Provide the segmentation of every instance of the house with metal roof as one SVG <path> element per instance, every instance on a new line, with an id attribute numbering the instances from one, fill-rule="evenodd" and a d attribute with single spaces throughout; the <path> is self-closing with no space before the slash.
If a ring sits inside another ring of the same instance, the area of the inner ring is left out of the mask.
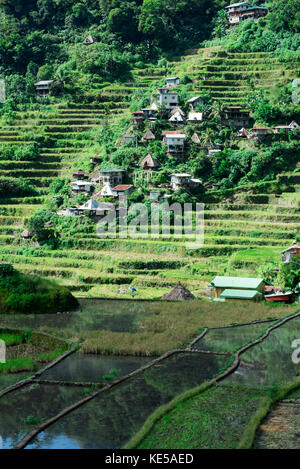
<path id="1" fill-rule="evenodd" d="M 285 265 L 286 264 L 290 263 L 295 256 L 300 256 L 300 243 L 297 243 L 292 246 L 286 249 L 281 253 L 282 257 L 282 261 Z"/>
<path id="2" fill-rule="evenodd" d="M 44 97 L 50 94 L 51 88 L 51 86 L 53 82 L 53 80 L 43 80 L 45 81 L 40 81 L 34 84 L 36 91 L 37 96 Z"/>
<path id="3" fill-rule="evenodd" d="M 249 278 L 225 276 L 216 276 L 210 283 L 209 285 L 212 289 L 212 297 L 223 298 L 222 294 L 226 289 L 226 295 L 229 295 L 228 290 L 233 291 L 248 291 L 264 293 L 265 287 L 268 283 L 262 278 Z M 248 297 L 244 299 L 249 299 Z"/>
<path id="4" fill-rule="evenodd" d="M 112 168 L 110 169 L 106 169 L 100 170 L 93 175 L 92 181 L 93 183 L 101 185 L 109 184 L 112 186 L 114 186 L 122 183 L 123 175 L 125 171 L 122 169 L 118 169 Z"/>
<path id="5" fill-rule="evenodd" d="M 263 295 L 261 292 L 254 290 L 242 290 L 226 289 L 221 293 L 220 298 L 221 299 L 225 301 L 242 301 L 240 300 L 260 301 L 263 299 Z"/>
<path id="6" fill-rule="evenodd" d="M 166 80 L 166 85 L 172 86 L 179 85 L 180 83 L 180 78 L 178 77 L 167 77 Z"/>

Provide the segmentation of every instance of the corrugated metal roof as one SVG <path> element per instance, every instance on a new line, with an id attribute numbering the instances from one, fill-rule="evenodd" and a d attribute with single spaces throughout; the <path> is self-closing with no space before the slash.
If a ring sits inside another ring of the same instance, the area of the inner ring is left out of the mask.
<path id="1" fill-rule="evenodd" d="M 222 292 L 221 297 L 222 298 L 244 299 L 253 299 L 254 297 L 258 295 L 262 295 L 261 293 L 256 291 L 257 290 L 239 290 L 231 289 L 227 289 Z"/>
<path id="2" fill-rule="evenodd" d="M 265 279 L 259 278 L 246 278 L 238 277 L 220 276 L 216 276 L 214 280 L 210 283 L 210 286 L 213 286 L 219 288 L 230 288 L 251 290 L 256 290 L 264 280 Z"/>

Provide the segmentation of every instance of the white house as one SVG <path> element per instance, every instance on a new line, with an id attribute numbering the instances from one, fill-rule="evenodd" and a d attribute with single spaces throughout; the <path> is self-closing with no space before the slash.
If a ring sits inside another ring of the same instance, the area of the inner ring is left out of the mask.
<path id="1" fill-rule="evenodd" d="M 264 137 L 273 133 L 271 129 L 261 126 L 256 126 L 251 129 L 251 138 L 259 138 Z"/>
<path id="2" fill-rule="evenodd" d="M 167 88 L 159 88 L 158 91 L 158 100 L 159 106 L 165 105 L 166 109 L 171 109 L 178 105 L 179 98 L 178 97 L 178 93 L 174 91 L 171 91 Z"/>
<path id="3" fill-rule="evenodd" d="M 93 185 L 90 183 L 86 181 L 79 180 L 77 181 L 73 181 L 71 184 L 72 192 L 76 193 L 76 194 L 80 193 L 84 193 L 88 194 L 91 193 Z"/>
<path id="4" fill-rule="evenodd" d="M 79 215 L 79 211 L 77 207 L 68 207 L 68 208 L 61 210 L 57 212 L 57 215 L 62 216 L 77 216 Z"/>
<path id="5" fill-rule="evenodd" d="M 282 252 L 282 261 L 285 265 L 286 264 L 290 263 L 294 256 L 299 256 L 300 254 L 300 243 L 298 243 L 283 251 Z"/>
<path id="6" fill-rule="evenodd" d="M 208 156 L 213 156 L 213 155 L 222 151 L 221 149 L 210 149 L 208 152 Z"/>
<path id="7" fill-rule="evenodd" d="M 188 186 L 190 183 L 191 178 L 191 174 L 185 173 L 176 173 L 171 175 L 171 185 L 172 189 L 176 191 L 177 190 L 185 186 Z"/>
<path id="8" fill-rule="evenodd" d="M 125 144 L 128 144 L 136 141 L 136 137 L 131 135 L 126 135 L 125 134 L 124 139 Z"/>
<path id="9" fill-rule="evenodd" d="M 194 122 L 196 121 L 201 122 L 203 119 L 203 113 L 201 112 L 190 112 L 188 116 L 188 121 L 190 122 Z"/>

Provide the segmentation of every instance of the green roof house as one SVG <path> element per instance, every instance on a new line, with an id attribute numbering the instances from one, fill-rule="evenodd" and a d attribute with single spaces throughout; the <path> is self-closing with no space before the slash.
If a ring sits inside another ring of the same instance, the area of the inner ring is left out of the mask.
<path id="1" fill-rule="evenodd" d="M 243 300 L 260 301 L 263 297 L 262 293 L 258 291 L 254 290 L 246 290 L 230 289 L 226 289 L 221 293 L 220 298 L 226 300 L 224 301 L 235 300 Z"/>
<path id="2" fill-rule="evenodd" d="M 262 298 L 267 283 L 264 279 L 260 278 L 248 278 L 238 277 L 222 276 L 218 276 L 208 285 L 214 289 L 214 295 L 215 299 L 220 298 L 226 300 L 232 299 L 239 300 L 257 300 Z"/>

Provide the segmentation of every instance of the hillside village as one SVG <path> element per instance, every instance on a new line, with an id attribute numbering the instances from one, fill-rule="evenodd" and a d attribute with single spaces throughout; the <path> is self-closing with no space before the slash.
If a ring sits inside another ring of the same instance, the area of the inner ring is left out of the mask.
<path id="1" fill-rule="evenodd" d="M 0 449 L 100 449 L 100 462 L 142 465 L 147 449 L 158 463 L 181 463 L 187 453 L 190 459 L 198 449 L 242 449 L 299 448 L 300 380 L 299 376 L 300 296 L 300 79 L 300 0 L 179 0 L 27 0 L 1 0 L 0 5 Z M 129 451 L 142 448 L 140 460 Z"/>
<path id="2" fill-rule="evenodd" d="M 258 109 L 262 102 L 267 109 L 269 96 L 268 85 L 275 72 L 282 89 L 297 76 L 297 63 L 276 63 L 276 57 L 266 53 L 230 53 L 217 46 L 188 51 L 182 58 L 155 68 L 150 63 L 144 70 L 136 69 L 134 79 L 123 85 L 104 87 L 99 98 L 91 97 L 86 104 L 64 103 L 55 96 L 56 81 L 49 78 L 34 83 L 38 111 L 14 111 L 13 123 L 4 125 L 0 140 L 4 152 L 1 175 L 24 178 L 32 187 L 23 191 L 24 209 L 21 198 L 15 198 L 1 208 L 3 223 L 2 260 L 16 259 L 27 268 L 17 251 L 18 244 L 38 253 L 49 246 L 65 246 L 70 249 L 92 249 L 105 246 L 105 240 L 98 240 L 95 231 L 98 222 L 112 212 L 119 213 L 120 200 L 125 197 L 129 203 L 140 202 L 157 205 L 188 202 L 205 204 L 205 246 L 196 253 L 198 263 L 196 268 L 181 244 L 170 239 L 161 242 L 163 251 L 176 250 L 184 267 L 182 272 L 178 271 L 178 280 L 186 277 L 188 287 L 198 295 L 210 296 L 208 285 L 214 274 L 234 273 L 249 277 L 256 276 L 264 265 L 272 264 L 271 271 L 276 273 L 280 262 L 280 252 L 291 245 L 297 229 L 298 176 L 297 172 L 298 156 L 296 150 L 299 132 L 299 110 L 290 104 L 285 118 L 277 111 L 278 117 L 260 117 Z M 106 266 L 102 274 L 86 271 L 87 278 L 82 282 L 68 266 L 63 271 L 59 265 L 46 269 L 39 264 L 37 272 L 61 277 L 64 284 L 81 293 L 108 290 L 101 286 L 103 276 L 108 284 L 128 284 L 128 291 L 122 287 L 113 287 L 114 295 L 128 295 L 131 283 L 146 287 L 154 295 L 164 293 L 176 283 L 175 272 L 159 269 L 142 276 L 139 269 L 123 269 Z M 228 26 L 234 30 L 245 20 L 256 22 L 267 15 L 268 9 L 252 6 L 247 1 L 225 7 Z M 272 253 L 263 248 L 261 265 L 234 269 L 225 265 L 239 265 L 239 261 L 231 261 L 235 254 L 247 247 L 257 249 L 261 246 L 269 247 Z M 26 146 L 36 145 L 37 161 L 6 163 L 5 153 L 15 150 L 17 144 L 26 155 Z M 91 33 L 83 40 L 85 51 L 92 51 L 98 41 Z M 37 136 L 25 134 L 30 125 Z M 257 180 L 255 172 L 262 175 L 262 181 Z M 69 225 L 72 235 L 65 237 Z M 12 240 L 16 248 L 7 249 Z M 225 163 L 228 157 L 232 159 L 232 165 Z M 12 212 L 16 218 L 10 227 Z M 248 170 L 254 174 L 247 180 Z M 120 238 L 115 246 L 123 245 Z M 146 247 L 151 251 L 152 241 Z M 255 87 L 259 93 L 254 96 Z"/>

